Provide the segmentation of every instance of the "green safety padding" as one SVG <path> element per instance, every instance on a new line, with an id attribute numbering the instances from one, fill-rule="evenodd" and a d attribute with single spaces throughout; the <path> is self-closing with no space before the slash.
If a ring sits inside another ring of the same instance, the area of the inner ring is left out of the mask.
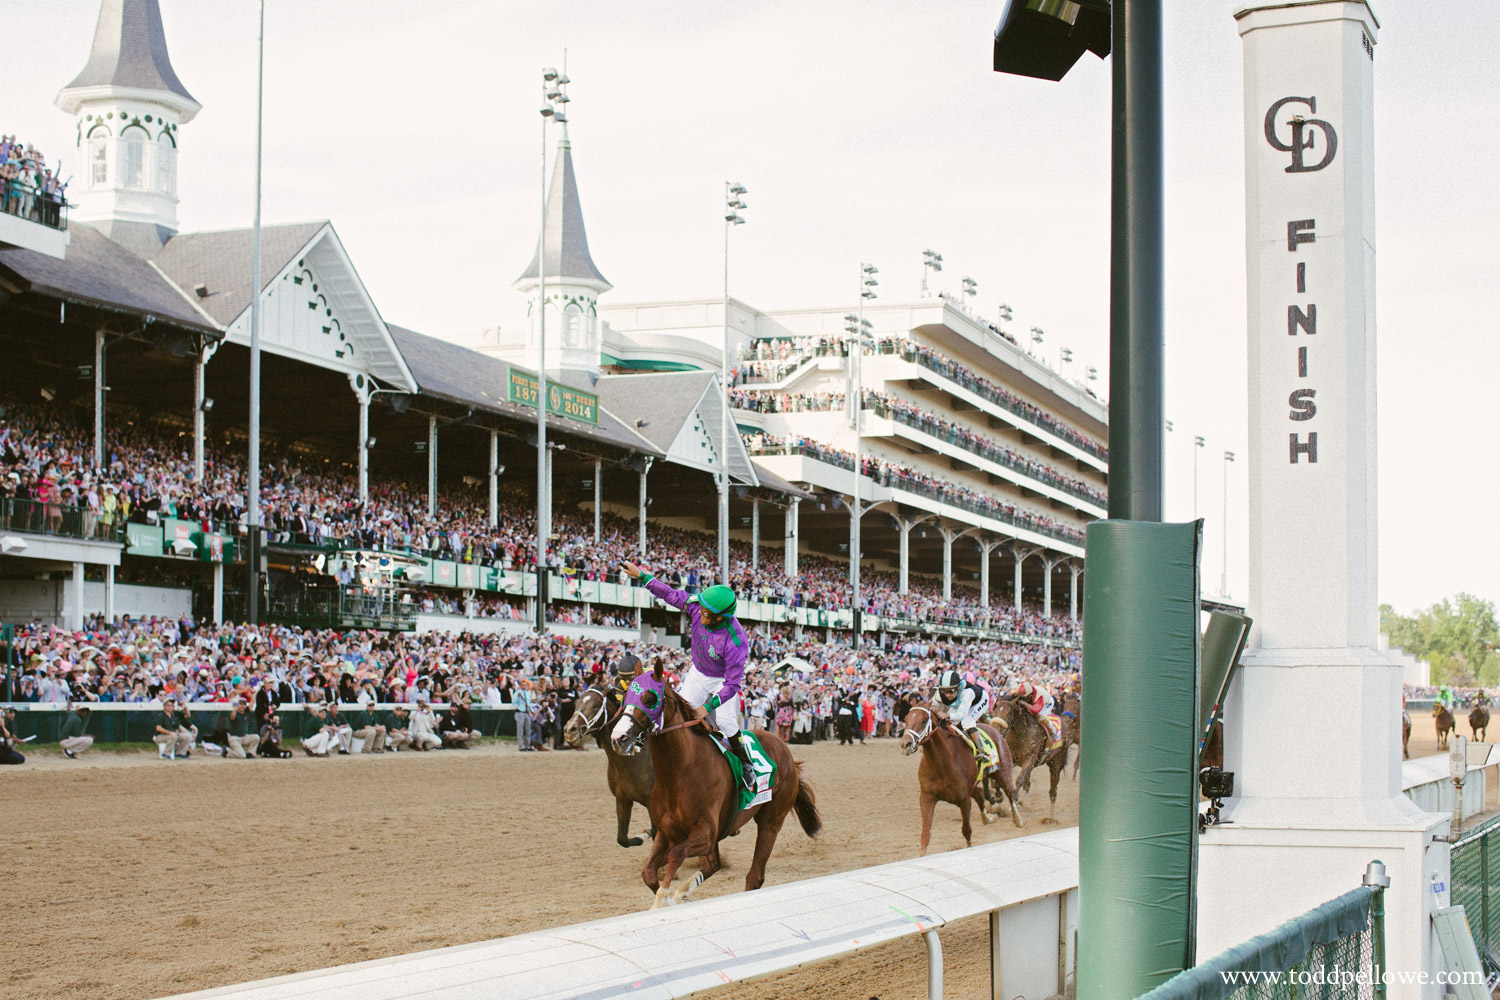
<path id="1" fill-rule="evenodd" d="M 1214 707 L 1221 703 L 1243 650 L 1252 621 L 1243 615 L 1215 610 L 1204 632 L 1202 643 L 1199 707 L 1200 736 L 1206 738 L 1212 724 Z"/>
<path id="2" fill-rule="evenodd" d="M 1128 1000 L 1153 988 L 1192 964 L 1197 803 L 1196 765 L 1200 525 L 1101 520 L 1086 526 L 1083 703 L 1096 707 L 1083 715 L 1082 743 L 1090 748 L 1082 760 L 1080 803 L 1080 899 L 1077 1000 Z"/>
<path id="3" fill-rule="evenodd" d="M 1182 972 L 1142 996 L 1139 1000 L 1223 1000 L 1247 985 L 1242 981 L 1231 981 L 1222 973 L 1287 971 L 1305 962 L 1314 950 L 1365 932 L 1370 926 L 1373 889 L 1361 886 L 1220 954 L 1207 962 Z M 1260 995 L 1286 997 L 1295 996 L 1291 983 L 1265 989 Z M 1341 971 L 1357 973 L 1369 970 L 1343 967 Z"/>

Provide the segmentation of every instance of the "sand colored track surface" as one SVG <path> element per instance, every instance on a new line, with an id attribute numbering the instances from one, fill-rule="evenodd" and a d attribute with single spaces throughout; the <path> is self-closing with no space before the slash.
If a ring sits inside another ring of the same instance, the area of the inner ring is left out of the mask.
<path id="1" fill-rule="evenodd" d="M 520 754 L 504 744 L 476 750 L 272 761 L 205 758 L 160 763 L 153 754 L 89 754 L 77 762 L 43 752 L 21 767 L 0 769 L 0 816 L 5 817 L 4 896 L 10 911 L 0 953 L 0 995 L 15 1000 L 148 998 L 546 928 L 648 907 L 652 898 L 638 876 L 647 848 L 618 848 L 601 750 Z M 828 742 L 793 749 L 817 791 L 826 833 L 813 842 L 789 819 L 767 869 L 768 885 L 910 857 L 918 849 L 917 758 L 902 757 L 893 739 L 844 748 Z M 722 997 L 891 998 L 922 995 L 926 980 L 925 948 L 918 937 L 859 957 L 729 989 Z M 976 996 L 988 989 L 986 923 L 979 919 L 943 932 L 951 996 Z M 726 840 L 723 853 L 729 866 L 698 890 L 698 899 L 741 890 L 754 836 Z M 1024 831 L 1005 821 L 975 827 L 975 844 L 1041 831 L 1046 799 L 1044 776 L 1034 779 Z M 931 851 L 962 848 L 957 808 L 938 806 Z M 1077 824 L 1077 783 L 1064 776 L 1057 814 L 1062 825 Z M 647 826 L 639 809 L 634 829 Z"/>

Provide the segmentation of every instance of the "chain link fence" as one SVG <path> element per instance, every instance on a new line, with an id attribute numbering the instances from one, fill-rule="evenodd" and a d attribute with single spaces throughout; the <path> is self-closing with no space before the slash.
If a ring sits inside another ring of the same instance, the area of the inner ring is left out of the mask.
<path id="1" fill-rule="evenodd" d="M 1451 902 L 1463 906 L 1487 975 L 1492 976 L 1500 972 L 1500 884 L 1500 840 L 1500 817 L 1496 817 L 1464 833 L 1451 847 Z"/>
<path id="2" fill-rule="evenodd" d="M 1138 1000 L 1379 1000 L 1385 996 L 1384 988 L 1378 985 L 1384 962 L 1384 926 L 1383 889 L 1366 884 L 1175 976 Z"/>

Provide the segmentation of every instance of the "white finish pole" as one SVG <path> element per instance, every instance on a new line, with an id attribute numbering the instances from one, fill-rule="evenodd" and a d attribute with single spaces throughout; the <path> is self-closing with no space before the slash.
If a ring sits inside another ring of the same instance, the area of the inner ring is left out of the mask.
<path id="1" fill-rule="evenodd" d="M 498 526 L 498 478 L 499 474 L 498 451 L 498 434 L 495 430 L 491 430 L 489 436 L 488 487 L 488 526 L 494 528 Z"/>
<path id="2" fill-rule="evenodd" d="M 249 367 L 247 509 L 249 532 L 249 570 L 248 617 L 253 624 L 259 621 L 260 575 L 259 540 L 258 530 L 261 522 L 260 497 L 260 424 L 262 289 L 262 245 L 261 222 L 263 141 L 264 57 L 264 0 L 260 0 L 258 21 L 257 93 L 251 307 Z"/>
<path id="3" fill-rule="evenodd" d="M 369 499 L 369 416 L 370 397 L 368 392 L 357 389 L 358 415 L 358 485 L 360 501 L 364 505 Z"/>
<path id="4" fill-rule="evenodd" d="M 194 481 L 201 483 L 204 477 L 205 427 L 206 414 L 203 409 L 206 396 L 206 362 L 202 351 L 197 351 L 194 357 L 194 382 L 193 445 Z"/>
<path id="5" fill-rule="evenodd" d="M 438 425 L 436 415 L 429 415 L 428 465 L 428 518 L 436 517 L 437 505 L 438 449 Z"/>

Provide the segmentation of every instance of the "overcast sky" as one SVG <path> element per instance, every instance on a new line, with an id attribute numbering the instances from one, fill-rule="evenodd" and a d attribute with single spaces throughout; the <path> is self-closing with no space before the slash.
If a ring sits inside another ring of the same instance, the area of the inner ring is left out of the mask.
<path id="1" fill-rule="evenodd" d="M 978 281 L 980 312 L 1011 304 L 1018 332 L 1043 327 L 1047 352 L 1070 346 L 1077 368 L 1107 365 L 1109 65 L 1088 55 L 1061 85 L 996 75 L 989 70 L 992 31 L 1003 3 L 890 0 L 717 2 L 457 0 L 267 0 L 265 222 L 331 219 L 386 320 L 459 341 L 488 326 L 523 328 L 525 303 L 510 285 L 532 256 L 540 207 L 540 67 L 567 63 L 575 161 L 593 258 L 614 287 L 606 303 L 720 295 L 723 181 L 749 187 L 747 223 L 733 234 L 732 294 L 761 309 L 853 302 L 861 259 L 880 266 L 884 302 L 917 297 L 924 247 L 945 255 L 938 287 L 957 293 L 962 275 Z M 1376 51 L 1381 599 L 1407 611 L 1462 590 L 1500 599 L 1496 456 L 1500 221 L 1500 71 L 1493 56 L 1500 6 L 1378 0 L 1382 31 Z M 1216 591 L 1221 569 L 1224 450 L 1245 454 L 1245 296 L 1240 44 L 1227 0 L 1167 4 L 1168 318 L 1168 517 L 1193 517 L 1192 435 L 1203 434 L 1197 508 L 1207 519 L 1204 588 Z M 184 231 L 248 226 L 252 213 L 255 24 L 253 0 L 161 0 L 172 62 L 204 111 L 180 132 L 180 220 Z M 76 173 L 73 123 L 51 101 L 87 60 L 98 0 L 6 0 L 8 81 L 0 92 L 0 129 L 35 143 Z M 1245 465 L 1229 466 L 1229 591 L 1245 596 Z"/>

